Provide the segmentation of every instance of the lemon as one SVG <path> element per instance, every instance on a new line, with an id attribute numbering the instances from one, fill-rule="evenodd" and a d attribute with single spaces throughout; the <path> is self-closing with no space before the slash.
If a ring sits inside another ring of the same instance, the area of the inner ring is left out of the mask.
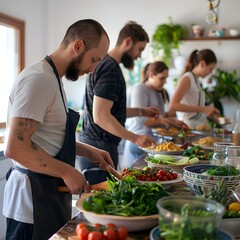
<path id="1" fill-rule="evenodd" d="M 240 203 L 236 202 L 234 202 L 230 204 L 228 208 L 229 212 L 230 211 L 232 210 L 237 212 L 240 211 Z"/>

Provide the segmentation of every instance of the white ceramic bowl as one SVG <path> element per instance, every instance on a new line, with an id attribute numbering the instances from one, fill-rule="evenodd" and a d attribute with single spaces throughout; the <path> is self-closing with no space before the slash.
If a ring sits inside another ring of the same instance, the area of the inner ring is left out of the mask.
<path id="1" fill-rule="evenodd" d="M 83 201 L 91 194 L 84 194 L 82 197 L 77 200 L 76 205 L 76 206 L 79 210 L 79 211 L 83 213 L 85 218 L 92 224 L 97 223 L 105 224 L 109 223 L 113 223 L 114 224 L 118 227 L 124 227 L 130 232 L 146 230 L 146 229 L 150 229 L 158 225 L 158 214 L 147 216 L 143 216 L 125 217 L 113 215 L 102 214 L 98 214 L 93 212 L 87 211 L 82 207 Z"/>
<path id="2" fill-rule="evenodd" d="M 229 29 L 229 35 L 233 37 L 239 36 L 240 34 L 238 30 L 236 29 Z"/>

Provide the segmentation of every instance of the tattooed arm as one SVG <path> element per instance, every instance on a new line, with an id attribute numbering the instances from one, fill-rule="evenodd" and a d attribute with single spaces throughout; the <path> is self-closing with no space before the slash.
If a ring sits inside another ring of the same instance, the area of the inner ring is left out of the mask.
<path id="1" fill-rule="evenodd" d="M 52 176 L 62 178 L 73 194 L 77 194 L 88 187 L 86 180 L 80 172 L 68 164 L 57 160 L 52 157 L 40 147 L 36 144 L 32 142 L 31 138 L 38 128 L 40 123 L 31 119 L 23 118 L 11 118 L 8 128 L 8 136 L 5 151 L 5 155 L 11 158 L 27 168 L 35 172 L 46 174 Z"/>

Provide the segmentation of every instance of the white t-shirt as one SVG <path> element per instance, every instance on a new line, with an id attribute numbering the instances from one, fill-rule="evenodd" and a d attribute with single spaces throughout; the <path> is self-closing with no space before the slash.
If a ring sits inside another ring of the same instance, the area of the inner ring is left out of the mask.
<path id="1" fill-rule="evenodd" d="M 181 102 L 182 104 L 198 106 L 205 106 L 205 94 L 200 85 L 199 79 L 195 79 L 195 77 L 192 72 L 186 72 L 179 80 L 179 84 L 184 77 L 188 77 L 190 80 L 190 87 L 188 91 L 185 94 Z M 195 128 L 197 125 L 206 123 L 207 122 L 206 115 L 200 112 L 184 112 L 183 114 L 183 118 L 182 120 L 191 128 Z"/>
<path id="2" fill-rule="evenodd" d="M 161 115 L 165 116 L 165 105 L 162 97 L 162 93 L 159 92 L 153 89 L 151 89 L 147 82 L 144 84 L 139 84 L 132 87 L 130 92 L 132 93 L 128 95 L 128 107 L 132 108 L 141 107 L 155 107 L 159 108 Z M 148 118 L 143 116 L 141 117 L 134 117 L 127 119 L 125 126 L 129 131 L 139 135 L 143 135 L 145 134 L 155 138 L 151 132 L 151 128 L 144 125 L 147 119 Z M 130 149 L 132 144 L 131 142 L 126 140 L 124 148 L 123 158 L 119 162 L 119 168 L 121 169 L 129 167 L 133 166 L 132 165 L 136 160 L 136 158 Z"/>
<path id="3" fill-rule="evenodd" d="M 44 150 L 51 156 L 55 156 L 61 150 L 65 135 L 66 113 L 56 77 L 50 65 L 45 62 L 38 62 L 23 70 L 15 81 L 9 98 L 8 115 L 8 120 L 14 117 L 19 117 L 31 119 L 40 122 L 39 128 L 33 136 L 32 141 L 34 142 Z M 3 208 L 3 215 L 21 222 L 29 223 L 33 223 L 33 208 L 31 187 L 28 176 L 16 170 L 13 170 L 5 186 Z M 23 168 L 20 164 L 13 160 L 13 163 Z M 66 96 L 63 89 L 63 95 L 66 104 Z"/>

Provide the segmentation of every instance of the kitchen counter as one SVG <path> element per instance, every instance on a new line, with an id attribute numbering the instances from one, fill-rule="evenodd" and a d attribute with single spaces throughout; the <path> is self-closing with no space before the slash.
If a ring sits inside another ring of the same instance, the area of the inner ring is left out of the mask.
<path id="1" fill-rule="evenodd" d="M 75 217 L 71 219 L 68 223 L 49 239 L 52 240 L 77 240 L 75 232 L 76 225 L 81 222 L 87 222 L 82 213 L 80 211 Z M 174 192 L 174 194 L 179 194 L 192 195 L 192 194 L 188 189 L 186 186 L 185 182 L 180 182 L 182 183 L 177 183 L 172 186 L 167 190 L 170 192 Z M 139 232 L 130 232 L 129 235 L 128 240 L 150 240 L 149 236 L 151 229 L 148 230 Z"/>
<path id="2" fill-rule="evenodd" d="M 78 223 L 83 222 L 87 222 L 82 213 L 80 211 L 75 217 L 71 219 L 68 223 L 50 238 L 50 240 L 77 240 L 77 238 L 75 232 L 76 227 Z M 183 195 L 187 196 L 187 195 L 191 196 L 193 195 L 188 188 L 185 182 L 183 181 L 181 182 L 172 184 L 170 188 L 166 190 L 168 191 L 175 194 L 176 195 Z M 129 235 L 128 240 L 150 240 L 149 236 L 151 229 L 148 230 L 140 232 L 130 232 Z M 143 155 L 136 163 L 135 161 L 134 167 L 142 167 L 146 166 L 146 162 L 144 161 L 145 157 L 145 155 Z M 240 232 L 238 237 L 234 236 L 236 240 L 240 240 Z M 225 228 L 222 230 L 227 231 Z M 239 222 L 240 224 L 240 218 L 239 220 L 238 224 Z"/>

